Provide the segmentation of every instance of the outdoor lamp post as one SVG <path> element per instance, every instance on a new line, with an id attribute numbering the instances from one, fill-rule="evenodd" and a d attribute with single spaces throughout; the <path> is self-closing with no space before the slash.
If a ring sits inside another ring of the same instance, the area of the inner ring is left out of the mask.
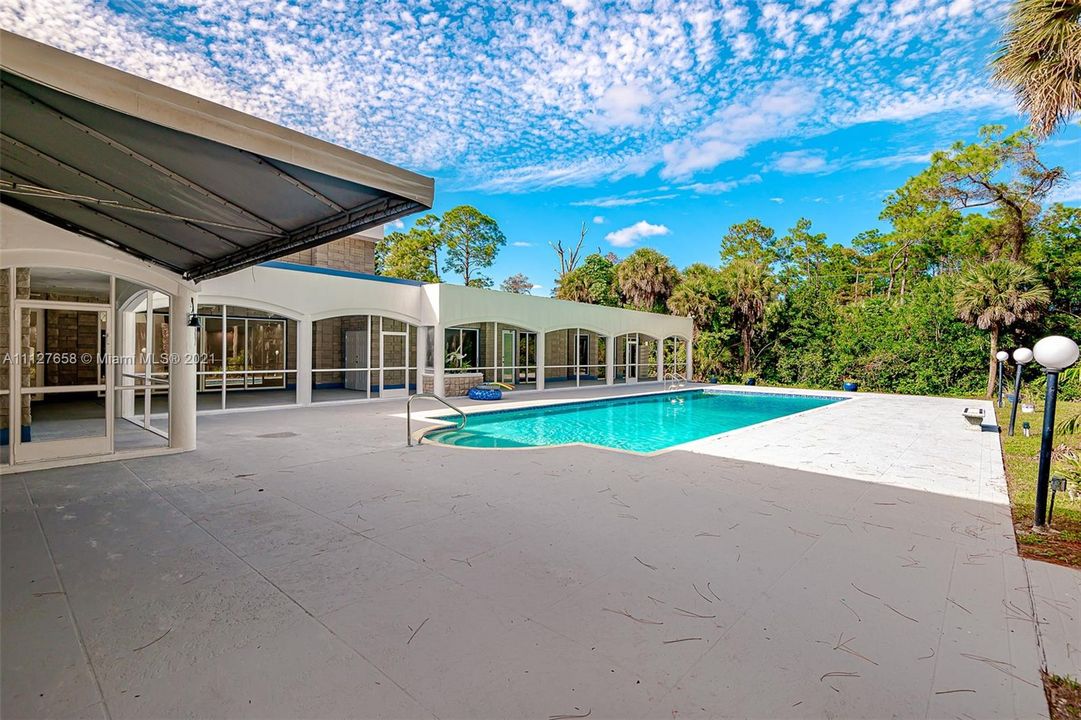
<path id="1" fill-rule="evenodd" d="M 1001 350 L 996 353 L 996 357 L 998 361 L 998 370 L 997 374 L 998 388 L 998 407 L 1003 407 L 1003 390 L 1002 375 L 1004 362 L 1009 358 L 1009 353 L 1003 350 Z"/>
<path id="2" fill-rule="evenodd" d="M 1045 528 L 1053 438 L 1055 411 L 1059 373 L 1077 362 L 1079 355 L 1079 348 L 1076 342 L 1063 336 L 1049 336 L 1036 343 L 1033 349 L 1033 357 L 1044 369 L 1047 379 L 1041 446 L 1039 459 L 1035 506 L 1034 530 L 1041 531 Z"/>
<path id="3" fill-rule="evenodd" d="M 1013 353 L 1013 357 L 1016 367 L 1014 388 L 1008 435 L 1012 437 L 1014 432 L 1017 409 L 1020 401 L 1019 394 L 1021 383 L 1022 367 L 1033 359 L 1033 353 L 1030 349 L 1022 347 L 1017 349 Z"/>

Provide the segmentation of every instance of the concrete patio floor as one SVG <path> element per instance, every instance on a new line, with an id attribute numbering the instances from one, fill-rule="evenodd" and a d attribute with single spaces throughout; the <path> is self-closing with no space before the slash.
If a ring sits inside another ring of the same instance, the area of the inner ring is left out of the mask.
<path id="1" fill-rule="evenodd" d="M 650 458 L 586 447 L 510 451 L 471 451 L 432 445 L 406 449 L 402 401 L 201 417 L 197 452 L 2 477 L 2 713 L 4 717 L 575 717 L 1047 717 L 1027 565 L 1017 558 L 1008 506 L 1003 503 L 995 433 L 968 431 L 952 400 L 864 396 L 820 411 L 835 412 L 831 433 L 816 432 L 830 416 L 794 416 Z M 592 387 L 562 395 L 590 398 L 613 391 Z"/>

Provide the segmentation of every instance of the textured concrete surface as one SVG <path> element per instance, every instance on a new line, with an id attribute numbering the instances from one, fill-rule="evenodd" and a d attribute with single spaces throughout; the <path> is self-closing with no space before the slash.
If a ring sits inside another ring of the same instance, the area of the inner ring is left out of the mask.
<path id="1" fill-rule="evenodd" d="M 591 717 L 1046 717 L 1032 599 L 1024 563 L 1016 556 L 1008 507 L 993 500 L 994 472 L 977 476 L 990 489 L 964 493 L 929 491 L 878 478 L 858 479 L 679 450 L 648 458 L 584 447 L 503 452 L 466 451 L 431 445 L 407 450 L 401 402 L 201 417 L 199 451 L 187 454 L 2 477 L 3 619 L 0 676 L 3 717 L 542 717 L 587 714 Z M 914 433 L 911 414 L 947 433 L 962 419 L 921 400 L 907 412 L 903 401 L 874 425 L 897 418 L 896 437 Z M 937 449 L 959 478 L 984 466 L 982 438 Z M 1057 609 L 1063 588 L 1032 581 Z"/>
<path id="2" fill-rule="evenodd" d="M 1031 596 L 1038 620 L 1040 647 L 1048 672 L 1081 680 L 1081 570 L 1074 569 L 1035 560 L 1025 560 Z"/>

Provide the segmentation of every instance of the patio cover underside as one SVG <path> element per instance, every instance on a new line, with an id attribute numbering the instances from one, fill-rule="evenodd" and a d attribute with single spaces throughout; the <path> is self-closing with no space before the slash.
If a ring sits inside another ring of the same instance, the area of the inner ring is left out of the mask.
<path id="1" fill-rule="evenodd" d="M 0 139 L 0 190 L 5 203 L 57 225 L 94 238 L 165 267 L 196 282 L 384 224 L 432 205 L 433 180 L 296 132 L 5 32 L 3 37 Z"/>

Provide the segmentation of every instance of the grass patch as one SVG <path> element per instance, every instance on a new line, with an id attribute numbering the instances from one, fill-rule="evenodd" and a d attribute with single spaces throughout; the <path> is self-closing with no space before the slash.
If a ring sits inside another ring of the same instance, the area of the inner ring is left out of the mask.
<path id="1" fill-rule="evenodd" d="M 1016 433 L 1012 438 L 1005 435 L 1009 422 L 1010 407 L 996 408 L 1001 435 L 1004 463 L 1006 472 L 1015 530 L 1021 555 L 1081 569 L 1081 495 L 1076 494 L 1073 500 L 1064 492 L 1057 493 L 1051 527 L 1058 533 L 1048 534 L 1036 534 L 1032 532 L 1038 459 L 1040 447 L 1043 409 L 1042 403 L 1038 403 L 1034 414 L 1018 414 Z M 1077 471 L 1067 458 L 1070 451 L 1081 457 L 1081 422 L 1073 434 L 1056 432 L 1055 439 L 1056 451 L 1052 466 L 1052 474 L 1066 475 L 1070 470 Z M 1081 415 L 1081 401 L 1068 402 L 1060 400 L 1057 405 L 1056 426 Z M 1030 437 L 1023 436 L 1022 423 L 1025 419 L 1031 424 Z"/>
<path id="2" fill-rule="evenodd" d="M 1044 673 L 1044 685 L 1049 705 L 1051 720 L 1081 720 L 1081 684 L 1072 678 Z"/>

